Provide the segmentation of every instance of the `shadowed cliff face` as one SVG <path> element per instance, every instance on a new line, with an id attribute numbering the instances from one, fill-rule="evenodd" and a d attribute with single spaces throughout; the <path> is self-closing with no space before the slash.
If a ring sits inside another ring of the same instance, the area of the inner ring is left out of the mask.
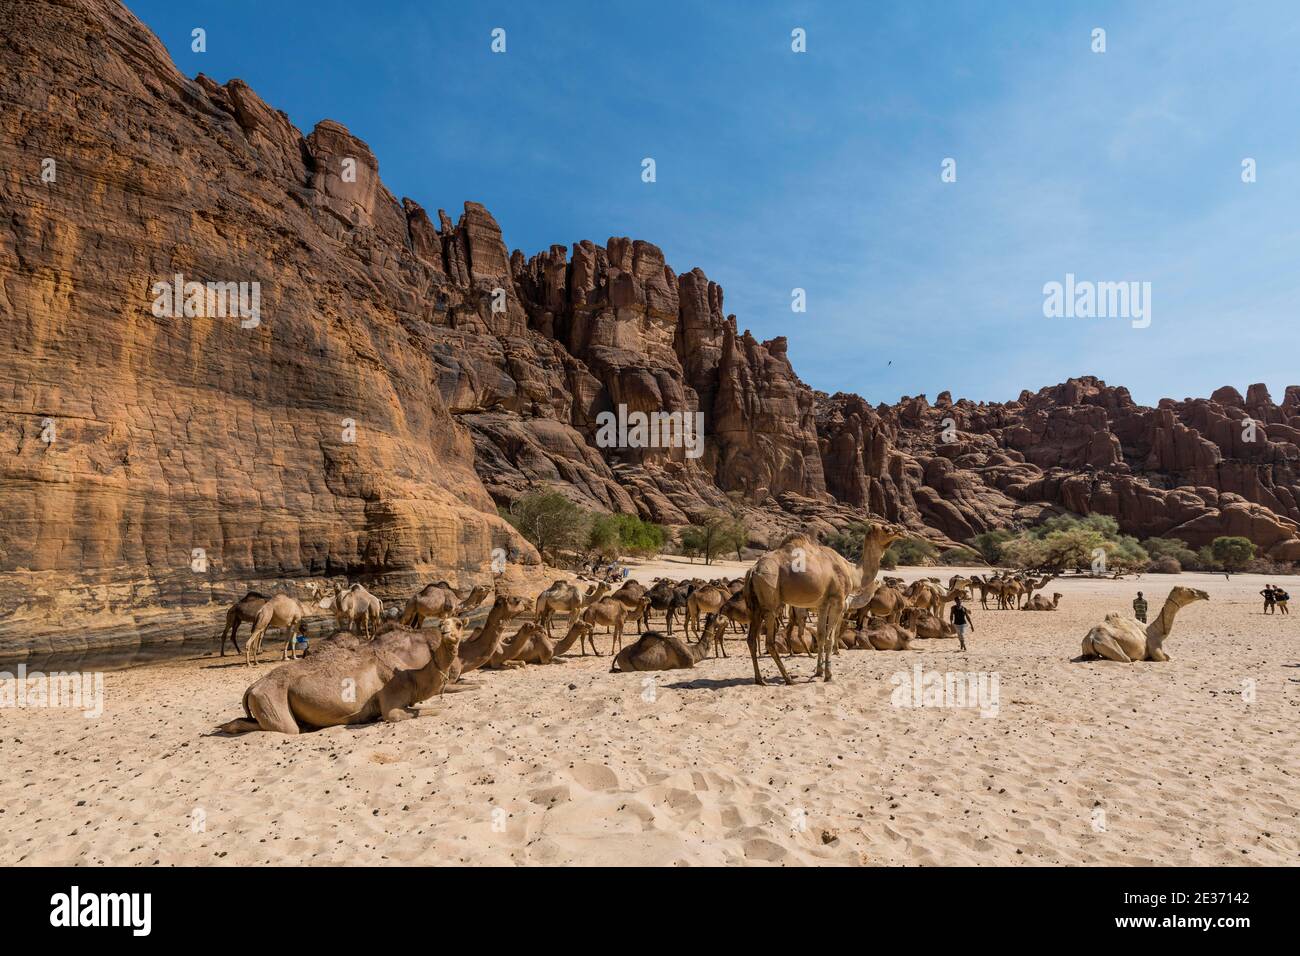
<path id="1" fill-rule="evenodd" d="M 471 201 L 456 221 L 387 192 L 369 147 L 328 119 L 305 136 L 243 83 L 179 75 L 159 41 L 117 2 L 22 2 L 0 7 L 4 111 L 0 115 L 0 337 L 0 652 L 179 636 L 210 628 L 216 602 L 288 578 L 358 575 L 394 596 L 435 575 L 487 579 L 494 548 L 510 555 L 512 574 L 537 563 L 537 554 L 497 517 L 496 508 L 530 489 L 556 485 L 582 504 L 677 524 L 696 519 L 738 491 L 755 507 L 754 544 L 794 527 L 818 533 L 879 513 L 936 537 L 960 540 L 1058 507 L 1115 514 L 1128 532 L 1178 535 L 1197 545 L 1219 534 L 1247 534 L 1279 558 L 1299 560 L 1300 388 L 1276 406 L 1261 387 L 1147 409 L 1134 406 L 1125 392 L 1085 378 L 999 405 L 913 399 L 874 409 L 855 396 L 823 396 L 802 384 L 787 360 L 784 338 L 760 344 L 725 313 L 723 291 L 698 268 L 677 275 L 652 243 L 621 238 L 509 254 L 493 216 Z M 704 453 L 694 458 L 681 447 L 601 447 L 596 438 L 602 412 L 702 414 Z M 189 282 L 245 284 L 245 297 L 190 290 Z M 1257 441 L 1243 440 L 1242 417 L 1258 419 Z"/>

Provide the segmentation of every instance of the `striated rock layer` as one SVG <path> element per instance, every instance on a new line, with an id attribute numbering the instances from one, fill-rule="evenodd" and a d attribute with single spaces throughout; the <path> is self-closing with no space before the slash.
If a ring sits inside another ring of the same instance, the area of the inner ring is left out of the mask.
<path id="1" fill-rule="evenodd" d="M 877 512 L 939 540 L 960 540 L 1055 509 L 1114 514 L 1131 533 L 1177 535 L 1198 546 L 1219 534 L 1246 534 L 1279 560 L 1300 560 L 1300 387 L 1275 405 L 1261 386 L 1143 409 L 1125 391 L 1085 378 L 996 405 L 917 398 L 873 409 L 857 396 L 816 394 L 791 369 L 783 337 L 760 343 L 724 312 L 723 290 L 698 268 L 677 275 L 652 243 L 622 238 L 510 254 L 489 211 L 471 201 L 456 221 L 387 192 L 370 148 L 329 119 L 305 136 L 242 82 L 183 77 L 150 31 L 113 0 L 21 1 L 0 6 L 0 158 L 0 337 L 0 656 L 211 632 L 218 606 L 251 585 L 350 576 L 393 598 L 435 575 L 486 581 L 495 548 L 510 556 L 509 580 L 531 587 L 539 556 L 497 516 L 496 507 L 535 487 L 558 487 L 582 504 L 681 525 L 740 495 L 754 510 L 754 544 L 792 527 L 825 531 Z M 704 414 L 705 450 L 598 448 L 597 415 L 615 408 Z M 185 297 L 185 283 L 256 283 L 256 314 L 222 314 L 216 293 Z M 1245 416 L 1258 421 L 1254 442 L 1243 439 Z M 158 292 L 181 276 L 177 296 Z"/>

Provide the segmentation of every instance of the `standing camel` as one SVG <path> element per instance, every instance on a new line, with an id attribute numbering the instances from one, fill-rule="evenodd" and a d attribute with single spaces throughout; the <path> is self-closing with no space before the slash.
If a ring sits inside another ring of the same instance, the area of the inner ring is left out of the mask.
<path id="1" fill-rule="evenodd" d="M 287 637 L 282 659 L 287 660 L 291 658 L 292 650 L 292 643 L 306 612 L 302 605 L 295 599 L 281 592 L 269 598 L 258 612 L 251 635 L 246 643 L 245 653 L 248 666 L 252 666 L 257 662 L 265 633 L 269 627 L 281 628 Z"/>
<path id="2" fill-rule="evenodd" d="M 220 656 L 224 656 L 224 648 L 227 635 L 229 635 L 234 647 L 235 654 L 240 653 L 237 642 L 237 633 L 241 623 L 254 624 L 258 614 L 268 599 L 266 595 L 251 590 L 227 610 L 225 626 L 221 635 Z"/>
<path id="3" fill-rule="evenodd" d="M 765 684 L 758 666 L 758 638 L 761 629 L 766 635 L 766 647 L 787 685 L 792 682 L 776 647 L 776 621 L 784 605 L 817 610 L 818 665 L 813 675 L 828 683 L 832 678 L 830 658 L 847 601 L 852 594 L 868 604 L 875 591 L 880 558 L 888 544 L 903 537 L 902 531 L 874 523 L 866 530 L 860 567 L 856 568 L 832 549 L 816 543 L 807 535 L 798 533 L 788 536 L 779 546 L 760 557 L 747 576 L 744 591 L 750 612 L 748 641 L 756 684 Z"/>
<path id="4" fill-rule="evenodd" d="M 575 585 L 562 580 L 558 580 L 536 597 L 534 613 L 536 621 L 546 627 L 547 635 L 551 636 L 551 623 L 556 612 L 568 613 L 570 624 L 576 617 L 577 613 L 594 601 L 602 598 L 608 591 L 609 585 L 603 582 L 588 588 L 585 594 L 581 594 Z"/>
<path id="5" fill-rule="evenodd" d="M 363 633 L 368 639 L 373 637 L 382 620 L 383 606 L 379 599 L 357 582 L 345 589 L 336 588 L 333 595 L 319 600 L 318 605 L 321 609 L 332 612 L 339 627 L 346 627 L 352 633 Z"/>

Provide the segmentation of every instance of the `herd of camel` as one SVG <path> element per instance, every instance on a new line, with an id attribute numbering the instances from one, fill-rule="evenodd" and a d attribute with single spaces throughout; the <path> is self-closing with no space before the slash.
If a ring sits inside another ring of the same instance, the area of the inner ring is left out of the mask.
<path id="1" fill-rule="evenodd" d="M 237 654 L 239 625 L 253 625 L 244 650 L 248 664 L 256 662 L 266 630 L 279 627 L 287 636 L 283 657 L 290 661 L 254 683 L 244 695 L 245 717 L 220 726 L 227 734 L 261 730 L 294 733 L 322 727 L 416 716 L 413 707 L 476 669 L 548 664 L 577 645 L 581 654 L 600 654 L 595 641 L 597 627 L 610 633 L 613 673 L 691 668 L 709 655 L 725 657 L 727 628 L 745 633 L 756 684 L 766 684 L 759 665 L 760 641 L 787 685 L 793 683 L 784 660 L 802 654 L 816 657 L 814 679 L 832 680 L 832 658 L 840 649 L 905 650 L 918 638 L 957 638 L 956 628 L 944 620 L 945 607 L 978 591 L 983 608 L 1055 611 L 1062 596 L 1038 594 L 1054 577 L 1007 572 L 920 580 L 905 586 L 901 579 L 879 576 L 881 555 L 904 531 L 876 523 L 866 529 L 861 560 L 857 565 L 804 534 L 793 534 L 759 558 L 744 578 L 725 580 L 593 582 L 584 589 L 560 579 L 532 599 L 481 586 L 461 590 L 441 581 L 424 587 L 400 608 L 388 608 L 360 584 L 326 591 L 312 583 L 310 605 L 333 615 L 339 630 L 298 660 L 293 646 L 309 610 L 284 592 L 269 596 L 251 591 L 229 609 L 221 639 L 221 655 L 229 636 Z M 1157 618 L 1148 625 L 1112 613 L 1083 639 L 1083 656 L 1121 661 L 1168 660 L 1161 647 L 1179 607 L 1208 597 L 1204 591 L 1175 587 Z M 493 600 L 482 623 L 467 634 L 468 616 L 491 595 Z M 634 621 L 639 637 L 623 647 L 624 627 Z M 557 638 L 552 626 L 560 613 L 566 616 L 567 631 Z M 507 637 L 508 622 L 529 612 L 533 615 Z M 650 630 L 653 613 L 663 615 L 664 630 Z"/>

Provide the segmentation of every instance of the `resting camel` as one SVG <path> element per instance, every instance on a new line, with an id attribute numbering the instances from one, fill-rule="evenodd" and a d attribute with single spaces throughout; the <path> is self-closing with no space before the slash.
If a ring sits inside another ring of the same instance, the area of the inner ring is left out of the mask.
<path id="1" fill-rule="evenodd" d="M 486 587 L 477 584 L 466 594 L 457 591 L 445 582 L 437 582 L 426 586 L 409 599 L 399 621 L 403 626 L 417 628 L 422 626 L 426 617 L 444 618 L 455 615 L 461 615 L 477 607 L 490 592 Z"/>
<path id="2" fill-rule="evenodd" d="M 945 621 L 940 617 L 920 608 L 911 608 L 904 612 L 900 624 L 912 632 L 917 638 L 926 639 L 951 638 L 955 640 L 958 636 L 955 626 Z"/>
<path id="3" fill-rule="evenodd" d="M 1206 591 L 1176 585 L 1169 594 L 1159 614 L 1151 623 L 1144 625 L 1133 618 L 1117 613 L 1108 614 L 1102 623 L 1092 628 L 1082 641 L 1082 658 L 1100 657 L 1123 663 L 1145 660 L 1168 661 L 1169 657 L 1163 650 L 1163 643 L 1170 635 L 1175 617 L 1179 609 L 1193 602 L 1210 599 Z"/>
<path id="4" fill-rule="evenodd" d="M 866 628 L 859 634 L 857 646 L 861 649 L 871 649 L 883 651 L 896 650 L 907 650 L 916 635 L 900 624 L 874 619 L 869 620 Z"/>
<path id="5" fill-rule="evenodd" d="M 1060 600 L 1063 595 L 1059 592 L 1054 592 L 1053 596 L 1051 601 L 1047 600 L 1044 595 L 1040 594 L 1033 595 L 1023 606 L 1021 609 L 1027 611 L 1053 611 L 1057 609 Z"/>
<path id="6" fill-rule="evenodd" d="M 249 667 L 257 662 L 265 633 L 269 627 L 281 628 L 287 636 L 282 659 L 289 660 L 292 655 L 292 643 L 306 612 L 302 605 L 295 599 L 282 592 L 267 599 L 257 614 L 252 632 L 245 646 L 246 661 Z"/>
<path id="7" fill-rule="evenodd" d="M 503 594 L 498 591 L 484 623 L 475 629 L 470 636 L 460 642 L 456 658 L 451 667 L 450 676 L 453 683 L 459 680 L 463 675 L 473 671 L 490 661 L 501 648 L 504 625 L 511 619 L 527 610 L 530 603 L 525 597 Z"/>
<path id="8" fill-rule="evenodd" d="M 776 647 L 776 620 L 784 605 L 817 610 L 818 663 L 814 675 L 828 682 L 832 679 L 830 659 L 847 601 L 852 593 L 868 604 L 875 593 L 880 558 L 889 543 L 902 537 L 902 532 L 874 523 L 866 530 L 860 566 L 856 568 L 832 549 L 816 543 L 808 535 L 797 533 L 786 537 L 777 548 L 762 555 L 751 569 L 746 579 L 744 591 L 750 612 L 748 641 L 756 684 L 765 684 L 758 666 L 758 637 L 761 630 L 765 631 L 767 648 L 787 685 L 792 682 Z"/>
<path id="9" fill-rule="evenodd" d="M 710 627 L 705 627 L 696 643 L 688 644 L 682 639 L 668 636 L 660 632 L 649 631 L 640 636 L 637 641 L 620 651 L 615 657 L 611 665 L 611 672 L 653 671 L 691 668 L 701 660 L 708 656 L 710 641 Z"/>
<path id="10" fill-rule="evenodd" d="M 266 595 L 253 591 L 249 591 L 227 611 L 225 627 L 221 636 L 220 656 L 224 656 L 224 647 L 227 635 L 230 636 L 236 655 L 240 652 L 237 642 L 237 633 L 241 623 L 254 624 L 258 613 L 268 599 Z"/>
<path id="11" fill-rule="evenodd" d="M 590 636 L 592 626 L 575 618 L 564 637 L 558 640 L 548 637 L 544 629 L 535 622 L 525 622 L 513 636 L 505 641 L 485 667 L 497 668 L 530 664 L 548 664 L 569 649 L 573 644 Z"/>
<path id="12" fill-rule="evenodd" d="M 891 587 L 880 586 L 865 605 L 853 609 L 857 621 L 863 623 L 870 617 L 885 619 L 891 623 L 898 623 L 903 611 L 911 605 L 906 595 Z"/>
<path id="13" fill-rule="evenodd" d="M 355 633 L 359 631 L 369 638 L 373 636 L 382 621 L 383 607 L 379 599 L 357 582 L 345 589 L 336 588 L 333 595 L 319 600 L 318 606 L 333 613 L 337 625 L 341 628 L 346 626 L 349 631 Z"/>
<path id="14" fill-rule="evenodd" d="M 327 639 L 311 656 L 282 665 L 253 683 L 243 695 L 245 717 L 221 725 L 217 730 L 230 734 L 263 731 L 297 734 L 317 728 L 364 723 L 375 720 L 400 721 L 416 715 L 413 705 L 441 692 L 448 680 L 449 670 L 455 660 L 461 623 L 453 619 L 437 629 L 415 630 L 388 623 L 374 639 L 363 644 L 345 632 L 347 640 L 336 643 Z"/>
<path id="15" fill-rule="evenodd" d="M 590 604 L 582 611 L 581 619 L 594 627 L 599 625 L 608 627 L 612 631 L 611 654 L 622 648 L 622 632 L 628 610 L 624 604 L 610 597 L 605 597 Z M 591 642 L 593 653 L 600 657 L 593 638 Z M 585 656 L 585 645 L 581 651 Z"/>
<path id="16" fill-rule="evenodd" d="M 570 624 L 576 617 L 577 613 L 593 601 L 601 598 L 609 591 L 609 584 L 601 582 L 591 587 L 583 594 L 572 584 L 562 580 L 558 580 L 536 597 L 535 608 L 535 620 L 546 628 L 548 638 L 551 634 L 551 624 L 556 612 L 568 613 Z"/>

